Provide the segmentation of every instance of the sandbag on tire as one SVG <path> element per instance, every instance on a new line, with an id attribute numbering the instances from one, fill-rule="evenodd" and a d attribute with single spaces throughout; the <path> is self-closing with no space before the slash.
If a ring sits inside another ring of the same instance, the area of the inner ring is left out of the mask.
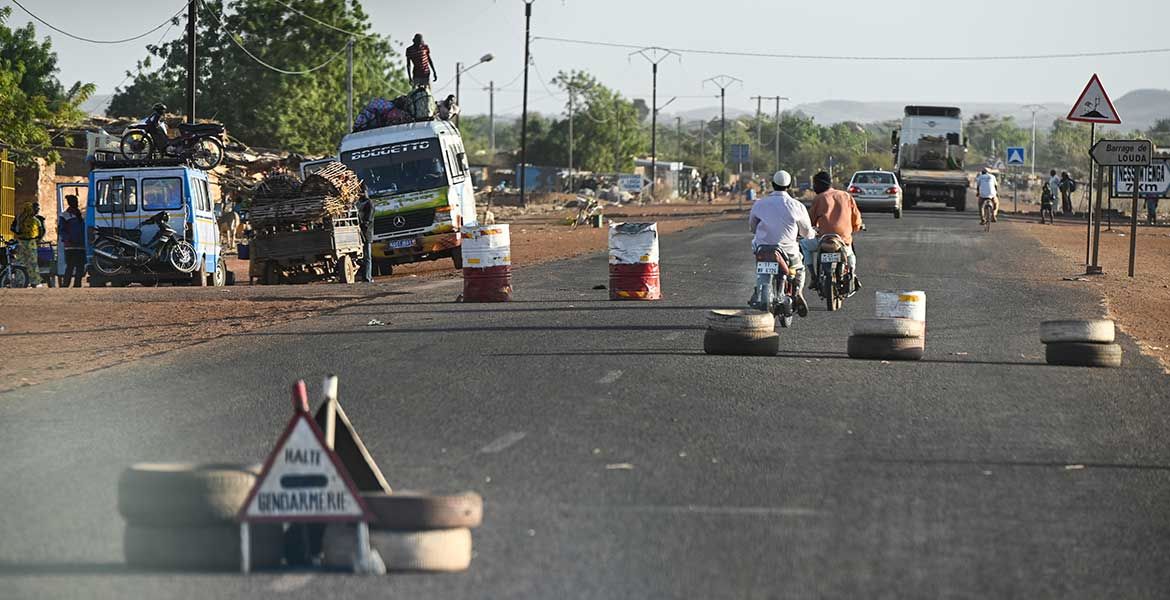
<path id="1" fill-rule="evenodd" d="M 903 361 L 913 361 L 920 360 L 924 354 L 924 342 L 922 338 L 899 338 L 853 335 L 848 338 L 847 354 L 850 358 L 859 359 Z"/>
<path id="2" fill-rule="evenodd" d="M 751 331 L 764 331 L 771 332 L 775 330 L 775 317 L 768 312 L 749 310 L 720 309 L 707 311 L 706 322 L 708 329 L 728 332 Z"/>
<path id="3" fill-rule="evenodd" d="M 1046 360 L 1048 364 L 1064 366 L 1100 367 L 1117 368 L 1121 366 L 1123 353 L 1121 346 L 1117 344 L 1107 344 L 1066 342 L 1064 343 L 1050 343 L 1046 345 Z"/>
<path id="4" fill-rule="evenodd" d="M 707 329 L 704 338 L 704 352 L 713 355 L 748 356 L 775 356 L 779 350 L 779 334 L 771 331 L 739 331 L 735 332 Z"/>
<path id="5" fill-rule="evenodd" d="M 1071 342 L 1109 344 L 1115 343 L 1116 333 L 1114 322 L 1109 320 L 1055 320 L 1042 322 L 1040 328 L 1041 342 L 1046 344 Z"/>
<path id="6" fill-rule="evenodd" d="M 164 463 L 139 463 L 124 470 L 118 482 L 118 511 L 130 524 L 159 526 L 210 525 L 232 523 L 251 489 L 259 472 L 259 465 Z"/>
<path id="7" fill-rule="evenodd" d="M 478 527 L 482 523 L 483 505 L 482 497 L 473 492 L 468 492 L 446 495 L 432 495 L 419 492 L 397 491 L 392 494 L 373 492 L 362 494 L 363 499 L 375 517 L 375 521 L 370 526 L 377 529 L 406 530 L 422 530 Z"/>
<path id="8" fill-rule="evenodd" d="M 472 556 L 472 538 L 470 530 L 465 528 L 422 531 L 370 530 L 370 548 L 378 552 L 388 571 L 418 571 L 453 572 L 466 570 L 470 564 Z M 324 565 L 337 568 L 352 568 L 356 549 L 356 527 L 348 524 L 329 524 L 326 529 L 324 539 Z"/>
<path id="9" fill-rule="evenodd" d="M 124 531 L 123 546 L 125 560 L 128 566 L 155 569 L 239 571 L 240 566 L 240 550 L 239 525 L 225 524 L 213 526 L 177 527 L 152 527 L 128 523 Z M 250 528 L 251 564 L 253 568 L 280 567 L 284 552 L 282 526 L 278 524 L 252 524 Z"/>
<path id="10" fill-rule="evenodd" d="M 924 336 L 925 323 L 911 319 L 895 318 L 886 318 L 882 319 L 865 319 L 854 322 L 852 330 L 853 335 L 862 336 L 897 338 L 920 338 Z"/>

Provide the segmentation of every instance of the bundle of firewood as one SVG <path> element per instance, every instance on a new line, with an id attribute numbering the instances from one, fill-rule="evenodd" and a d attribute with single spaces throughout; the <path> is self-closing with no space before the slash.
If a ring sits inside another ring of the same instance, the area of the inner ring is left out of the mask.
<path id="1" fill-rule="evenodd" d="M 356 174 L 342 163 L 334 161 L 308 175 L 301 187 L 301 193 L 308 195 L 324 195 L 336 198 L 348 205 L 356 203 L 361 196 L 362 184 Z"/>
<path id="2" fill-rule="evenodd" d="M 267 201 L 298 197 L 302 186 L 301 179 L 293 172 L 283 168 L 270 171 L 254 189 L 254 200 Z"/>
<path id="3" fill-rule="evenodd" d="M 278 170 L 271 173 L 256 187 L 249 216 L 254 228 L 288 225 L 308 225 L 321 222 L 327 218 L 339 218 L 349 212 L 360 196 L 361 184 L 356 175 L 341 163 L 331 162 L 321 169 L 309 175 L 303 183 L 295 174 L 285 170 Z"/>

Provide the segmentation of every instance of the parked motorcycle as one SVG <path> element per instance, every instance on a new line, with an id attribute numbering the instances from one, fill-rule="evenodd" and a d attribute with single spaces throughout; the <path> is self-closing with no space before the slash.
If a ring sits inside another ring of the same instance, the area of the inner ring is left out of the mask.
<path id="1" fill-rule="evenodd" d="M 828 234 L 820 238 L 813 262 L 815 270 L 814 280 L 819 296 L 825 300 L 827 309 L 831 312 L 839 310 L 842 306 L 844 300 L 855 292 L 853 275 L 845 251 L 846 244 L 842 238 L 835 234 Z"/>
<path id="2" fill-rule="evenodd" d="M 222 124 L 210 123 L 178 124 L 180 136 L 173 139 L 169 137 L 166 125 L 162 118 L 166 109 L 164 105 L 156 104 L 153 113 L 140 123 L 130 126 L 123 134 L 120 147 L 122 155 L 128 160 L 145 160 L 155 157 L 173 157 L 190 161 L 195 167 L 204 170 L 210 170 L 219 165 L 225 155 L 221 138 L 226 130 Z"/>
<path id="3" fill-rule="evenodd" d="M 773 246 L 766 246 L 758 249 L 756 253 L 756 263 L 757 283 L 748 306 L 757 310 L 768 312 L 774 315 L 783 329 L 791 327 L 799 308 L 797 298 L 799 271 L 803 265 L 790 266 L 779 249 Z"/>
<path id="4" fill-rule="evenodd" d="M 164 210 L 140 223 L 136 230 L 139 236 L 127 236 L 122 229 L 97 227 L 93 253 L 93 267 L 100 274 L 107 277 L 116 276 L 131 270 L 171 269 L 183 273 L 193 273 L 198 267 L 198 258 L 194 246 L 189 242 L 176 236 L 176 232 L 169 224 L 169 214 Z M 140 242 L 142 226 L 157 225 L 158 231 L 152 240 L 144 244 Z"/>

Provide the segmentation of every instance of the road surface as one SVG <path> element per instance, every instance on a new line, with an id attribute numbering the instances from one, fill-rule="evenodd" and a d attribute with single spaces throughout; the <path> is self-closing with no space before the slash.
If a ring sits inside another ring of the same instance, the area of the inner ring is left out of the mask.
<path id="1" fill-rule="evenodd" d="M 662 242 L 664 302 L 615 304 L 593 286 L 606 282 L 605 257 L 595 256 L 518 270 L 515 303 L 493 305 L 455 304 L 459 282 L 394 280 L 366 302 L 321 317 L 233 337 L 0 396 L 0 596 L 19 598 L 347 598 L 379 595 L 406 598 L 1163 597 L 1170 579 L 1170 425 L 1166 376 L 1126 338 L 1123 370 L 1046 367 L 1037 331 L 1043 318 L 1099 316 L 1100 298 L 1061 280 L 1065 265 L 1006 224 L 983 234 L 973 213 L 916 210 L 901 220 L 874 214 L 858 244 L 865 290 L 833 315 L 819 308 L 783 335 L 777 358 L 710 357 L 700 353 L 704 310 L 746 303 L 754 275 L 743 222 L 720 223 L 667 237 Z M 287 384 L 301 376 L 313 387 L 330 371 L 340 375 L 342 401 L 392 485 L 403 489 L 478 490 L 485 498 L 485 525 L 474 532 L 476 557 L 466 574 L 363 577 L 307 572 L 215 575 L 132 572 L 123 567 L 115 490 L 119 470 L 136 461 L 260 461 L 289 417 Z M 873 314 L 874 289 L 924 289 L 928 296 L 927 358 L 910 364 L 851 361 L 844 354 L 850 322 Z"/>

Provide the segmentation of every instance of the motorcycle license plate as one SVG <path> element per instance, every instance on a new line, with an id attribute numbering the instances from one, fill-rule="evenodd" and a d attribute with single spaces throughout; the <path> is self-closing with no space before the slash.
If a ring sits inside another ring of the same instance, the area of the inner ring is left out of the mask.
<path id="1" fill-rule="evenodd" d="M 761 274 L 778 275 L 780 272 L 779 263 L 775 262 L 757 262 L 757 274 Z"/>
<path id="2" fill-rule="evenodd" d="M 827 263 L 840 262 L 841 258 L 840 253 L 821 253 L 820 263 Z"/>
<path id="3" fill-rule="evenodd" d="M 412 248 L 414 245 L 414 239 L 401 239 L 399 240 L 390 240 L 388 243 L 388 247 L 392 249 L 397 249 Z"/>

